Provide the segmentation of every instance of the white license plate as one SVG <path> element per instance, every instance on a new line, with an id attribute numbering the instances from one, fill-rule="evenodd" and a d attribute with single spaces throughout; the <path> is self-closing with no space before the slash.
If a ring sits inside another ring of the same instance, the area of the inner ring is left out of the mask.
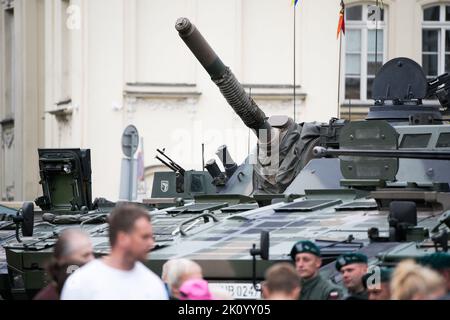
<path id="1" fill-rule="evenodd" d="M 235 283 L 225 282 L 210 282 L 209 285 L 210 289 L 214 290 L 215 289 L 220 289 L 224 290 L 230 294 L 233 299 L 261 299 L 261 292 L 256 290 L 255 289 L 252 283 L 239 283 L 233 282 Z M 257 283 L 258 288 L 261 286 Z"/>

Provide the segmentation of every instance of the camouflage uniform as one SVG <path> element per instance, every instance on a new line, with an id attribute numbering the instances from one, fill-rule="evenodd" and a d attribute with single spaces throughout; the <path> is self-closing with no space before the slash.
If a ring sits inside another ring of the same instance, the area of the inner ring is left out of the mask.
<path id="1" fill-rule="evenodd" d="M 340 299 L 344 296 L 341 288 L 324 279 L 321 275 L 319 275 L 307 280 L 302 280 L 301 287 L 300 300 L 335 300 Z"/>
<path id="2" fill-rule="evenodd" d="M 368 291 L 366 290 L 363 291 L 358 293 L 347 293 L 343 299 L 344 300 L 368 300 L 369 298 Z"/>

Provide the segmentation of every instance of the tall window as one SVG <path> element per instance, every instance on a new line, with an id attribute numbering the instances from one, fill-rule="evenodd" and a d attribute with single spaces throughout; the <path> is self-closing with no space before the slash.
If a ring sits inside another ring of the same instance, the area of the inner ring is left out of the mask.
<path id="1" fill-rule="evenodd" d="M 72 54 L 71 50 L 72 48 L 71 44 L 73 31 L 69 29 L 67 25 L 68 15 L 68 9 L 71 4 L 71 0 L 61 0 L 61 11 L 60 15 L 61 19 L 60 23 L 61 29 L 61 41 L 60 51 L 61 63 L 60 68 L 61 76 L 59 100 L 63 101 L 71 98 L 71 80 L 72 60 L 71 58 Z"/>
<path id="2" fill-rule="evenodd" d="M 346 8 L 346 34 L 344 38 L 345 63 L 345 100 L 350 99 L 364 101 L 372 98 L 372 87 L 373 81 L 378 70 L 384 62 L 385 58 L 385 14 L 384 9 L 380 9 L 380 14 L 378 18 L 373 21 L 374 13 L 374 6 L 370 5 L 355 5 Z"/>
<path id="3" fill-rule="evenodd" d="M 450 5 L 433 5 L 424 8 L 423 12 L 422 49 L 422 62 L 423 68 L 428 78 L 432 78 L 444 73 L 450 71 Z"/>
<path id="4" fill-rule="evenodd" d="M 15 36 L 14 9 L 10 8 L 12 9 L 5 10 L 5 47 L 5 81 L 5 108 L 4 112 L 3 117 L 12 118 L 14 114 L 15 104 L 15 69 L 15 61 L 16 57 L 15 50 Z"/>
<path id="5" fill-rule="evenodd" d="M 0 102 L 0 120 L 2 120 L 0 131 L 0 200 L 7 201 L 13 201 L 15 197 L 15 177 L 14 173 L 15 161 L 14 123 L 13 121 L 16 103 L 16 72 L 15 68 L 16 64 L 15 37 L 15 22 L 14 7 L 12 2 L 6 2 L 6 8 L 4 11 L 4 38 L 0 37 L 5 56 L 4 75 L 4 99 L 0 99 L 4 101 L 4 105 Z"/>

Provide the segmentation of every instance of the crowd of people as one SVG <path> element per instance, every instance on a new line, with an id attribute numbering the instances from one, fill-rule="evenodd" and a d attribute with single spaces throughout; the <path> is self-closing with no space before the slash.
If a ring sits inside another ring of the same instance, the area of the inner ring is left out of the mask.
<path id="1" fill-rule="evenodd" d="M 61 233 L 54 247 L 53 257 L 46 268 L 50 283 L 36 295 L 35 300 L 217 300 L 227 300 L 233 298 L 227 291 L 209 286 L 203 275 L 201 266 L 192 260 L 184 259 L 169 259 L 162 267 L 161 278 L 143 264 L 154 245 L 154 239 L 150 215 L 142 208 L 130 205 L 115 208 L 109 217 L 109 238 L 111 249 L 110 255 L 95 260 L 93 253 L 93 247 L 89 236 L 80 229 L 68 229 Z M 337 258 L 335 262 L 336 272 L 340 273 L 342 280 L 342 286 L 333 283 L 320 272 L 323 262 L 319 247 L 311 241 L 299 241 L 293 247 L 290 254 L 293 263 L 283 262 L 274 264 L 267 270 L 261 288 L 261 298 L 268 300 L 339 300 L 343 299 L 366 300 L 419 300 L 448 299 L 450 290 L 450 254 L 442 252 L 432 253 L 421 259 L 403 261 L 394 268 L 375 267 L 369 268 L 368 257 L 360 253 L 347 253 Z"/>
<path id="2" fill-rule="evenodd" d="M 300 293 L 298 299 L 303 300 L 332 300 L 336 299 L 355 300 L 422 300 L 449 299 L 450 287 L 450 253 L 436 252 L 416 260 L 406 260 L 399 263 L 395 268 L 377 267 L 369 268 L 368 257 L 361 253 L 349 253 L 339 256 L 335 262 L 336 271 L 340 273 L 342 280 L 342 287 L 337 286 L 324 278 L 320 273 L 320 268 L 322 264 L 320 250 L 312 241 L 300 241 L 292 247 L 291 256 L 295 264 L 295 268 L 300 278 Z"/>

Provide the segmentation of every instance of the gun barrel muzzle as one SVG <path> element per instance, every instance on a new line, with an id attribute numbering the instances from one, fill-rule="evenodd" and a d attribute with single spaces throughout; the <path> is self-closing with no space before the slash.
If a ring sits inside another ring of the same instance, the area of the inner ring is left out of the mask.
<path id="1" fill-rule="evenodd" d="M 210 75 L 212 79 L 217 79 L 221 77 L 226 71 L 226 67 L 195 26 L 195 25 L 190 22 L 189 19 L 183 17 L 176 20 L 175 29 L 179 32 L 179 35 L 198 60 Z"/>
<path id="2" fill-rule="evenodd" d="M 229 68 L 225 66 L 221 60 L 194 25 L 186 18 L 179 18 L 176 22 L 175 27 L 182 39 L 197 59 L 206 70 L 214 81 L 229 104 L 244 122 L 246 126 L 252 129 L 259 138 L 261 130 L 265 130 L 267 138 L 270 142 L 271 128 L 267 121 L 265 114 L 245 91 L 244 87 L 239 82 Z"/>

